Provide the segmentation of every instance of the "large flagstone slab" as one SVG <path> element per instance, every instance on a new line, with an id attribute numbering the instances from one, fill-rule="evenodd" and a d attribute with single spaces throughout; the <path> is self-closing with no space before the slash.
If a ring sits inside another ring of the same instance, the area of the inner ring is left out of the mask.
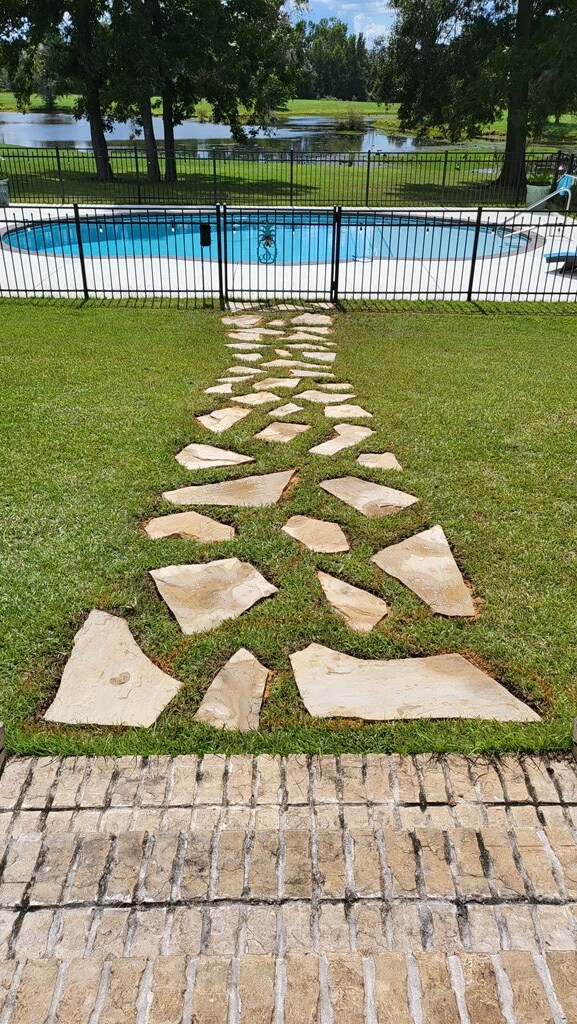
<path id="1" fill-rule="evenodd" d="M 198 416 L 196 418 L 201 425 L 215 433 L 220 433 L 226 431 L 234 426 L 250 413 L 250 409 L 243 409 L 235 406 L 215 410 L 211 413 Z"/>
<path id="2" fill-rule="evenodd" d="M 291 323 L 294 324 L 308 326 L 331 326 L 332 322 L 332 317 L 328 315 L 315 313 L 305 313 L 291 318 Z"/>
<path id="3" fill-rule="evenodd" d="M 75 637 L 72 652 L 66 664 L 56 696 L 44 717 L 48 721 L 70 724 L 83 724 L 142 727 L 149 728 L 184 684 L 159 669 L 143 652 L 134 639 L 126 622 L 122 619 L 99 610 L 93 610 Z"/>
<path id="4" fill-rule="evenodd" d="M 227 381 L 207 388 L 203 390 L 205 394 L 233 394 L 232 382 Z"/>
<path id="5" fill-rule="evenodd" d="M 253 384 L 253 389 L 258 391 L 262 390 L 283 388 L 281 389 L 296 389 L 299 385 L 299 381 L 296 379 L 290 378 L 269 377 L 258 381 Z"/>
<path id="6" fill-rule="evenodd" d="M 333 363 L 336 358 L 336 353 L 328 351 L 305 351 L 302 353 L 304 357 L 322 363 Z"/>
<path id="7" fill-rule="evenodd" d="M 225 374 L 238 376 L 240 378 L 244 377 L 249 378 L 256 375 L 260 375 L 263 371 L 260 369 L 255 367 L 239 366 L 235 365 L 227 368 L 224 372 Z"/>
<path id="8" fill-rule="evenodd" d="M 355 477 L 349 476 L 330 480 L 321 481 L 320 485 L 324 490 L 356 509 L 367 517 L 380 517 L 392 514 L 419 501 L 415 496 L 386 486 L 365 481 Z"/>
<path id="9" fill-rule="evenodd" d="M 260 600 L 277 592 L 277 588 L 250 564 L 233 557 L 200 564 L 172 565 L 149 571 L 160 594 L 172 612 L 184 633 L 188 635 L 207 631 L 230 619 L 238 617 Z"/>
<path id="10" fill-rule="evenodd" d="M 348 418 L 352 419 L 365 418 L 372 418 L 373 414 L 369 412 L 359 405 L 353 404 L 343 404 L 341 405 L 329 406 L 325 408 L 324 413 L 328 418 Z"/>
<path id="11" fill-rule="evenodd" d="M 349 627 L 358 632 L 368 633 L 388 614 L 389 610 L 387 603 L 382 599 L 364 590 L 319 570 L 317 576 L 327 600 L 338 614 L 343 618 Z"/>
<path id="12" fill-rule="evenodd" d="M 385 470 L 389 470 L 402 471 L 402 467 L 393 453 L 389 452 L 383 453 L 365 453 L 358 456 L 357 464 L 370 468 Z"/>
<path id="13" fill-rule="evenodd" d="M 217 483 L 185 487 L 162 493 L 165 499 L 177 505 L 204 505 L 250 507 L 260 507 L 274 504 L 279 501 L 296 470 L 289 470 L 255 476 L 250 476 L 235 480 L 229 480 Z"/>
<path id="14" fill-rule="evenodd" d="M 318 387 L 328 390 L 344 392 L 346 391 L 353 390 L 353 385 L 349 382 L 326 382 L 320 381 Z"/>
<path id="15" fill-rule="evenodd" d="M 282 319 L 276 319 L 268 321 L 267 326 L 271 328 L 284 328 L 286 325 L 286 321 Z"/>
<path id="16" fill-rule="evenodd" d="M 278 395 L 272 393 L 265 390 L 263 391 L 257 391 L 232 398 L 232 401 L 243 405 L 256 406 L 273 402 L 277 402 L 280 400 Z"/>
<path id="17" fill-rule="evenodd" d="M 294 515 L 284 525 L 281 530 L 301 543 L 309 550 L 321 553 L 335 553 L 349 551 L 349 545 L 346 537 L 340 526 L 336 523 L 301 515 Z"/>
<path id="18" fill-rule="evenodd" d="M 303 411 L 303 407 L 298 405 L 295 403 L 288 403 L 269 412 L 269 415 L 276 418 L 290 415 L 296 412 Z"/>
<path id="19" fill-rule="evenodd" d="M 264 354 L 259 352 L 248 352 L 244 351 L 242 352 L 235 352 L 231 353 L 233 357 L 248 363 L 255 363 L 260 361 L 264 356 Z"/>
<path id="20" fill-rule="evenodd" d="M 228 541 L 233 539 L 235 535 L 235 530 L 232 526 L 218 522 L 210 517 L 193 511 L 170 514 L 152 519 L 145 526 L 145 531 L 151 539 L 177 538 L 186 539 L 193 539 L 203 543 Z"/>
<path id="21" fill-rule="evenodd" d="M 329 393 L 314 389 L 302 391 L 298 396 L 300 401 L 300 399 L 324 405 L 335 404 L 341 403 L 355 397 L 354 394 Z"/>
<path id="22" fill-rule="evenodd" d="M 252 328 L 261 323 L 263 319 L 263 315 L 242 314 L 244 315 L 226 316 L 221 318 L 221 322 L 226 326 L 242 328 Z"/>
<path id="23" fill-rule="evenodd" d="M 400 581 L 415 593 L 437 613 L 448 616 L 474 616 L 476 611 L 473 600 L 451 551 L 442 527 L 437 525 L 378 552 L 372 559 L 381 569 Z"/>
<path id="24" fill-rule="evenodd" d="M 370 428 L 349 424 L 335 424 L 334 428 L 336 436 L 309 449 L 310 453 L 321 455 L 330 456 L 355 445 L 366 439 L 374 433 Z"/>
<path id="25" fill-rule="evenodd" d="M 314 643 L 290 657 L 296 683 L 307 710 L 315 717 L 341 717 L 377 721 L 430 718 L 435 719 L 458 718 L 524 722 L 541 720 L 536 713 L 516 698 L 494 679 L 457 653 L 418 658 L 365 661 Z"/>
<path id="26" fill-rule="evenodd" d="M 249 462 L 253 462 L 254 458 L 214 446 L 197 443 L 191 443 L 175 456 L 176 460 L 183 466 L 190 470 L 207 469 L 238 465 Z"/>
<path id="27" fill-rule="evenodd" d="M 281 422 L 279 423 L 273 422 L 255 435 L 255 437 L 268 442 L 274 442 L 287 443 L 291 441 L 300 434 L 305 432 L 310 429 L 310 425 L 294 423 Z"/>
<path id="28" fill-rule="evenodd" d="M 218 729 L 239 730 L 244 732 L 259 729 L 259 717 L 269 672 L 248 650 L 241 647 L 229 660 L 220 671 L 208 688 L 194 717 L 198 721 L 208 724 Z"/>
<path id="29" fill-rule="evenodd" d="M 328 326 L 321 326 L 307 325 L 306 327 L 296 328 L 301 333 L 305 333 L 320 340 L 324 341 L 326 336 L 330 335 L 332 332 L 332 328 Z M 290 328 L 294 330 L 294 328 Z"/>
<path id="30" fill-rule="evenodd" d="M 292 358 L 293 354 L 289 351 L 285 349 L 281 348 L 275 348 L 275 354 L 284 358 L 288 358 L 288 359 Z"/>

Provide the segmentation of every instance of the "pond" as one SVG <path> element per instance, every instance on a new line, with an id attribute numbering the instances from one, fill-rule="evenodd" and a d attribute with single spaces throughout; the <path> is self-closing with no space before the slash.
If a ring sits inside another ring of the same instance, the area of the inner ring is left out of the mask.
<path id="1" fill-rule="evenodd" d="M 373 118 L 367 115 L 365 131 L 352 133 L 336 132 L 333 119 L 314 116 L 281 116 L 270 133 L 259 131 L 256 136 L 258 146 L 267 149 L 291 149 L 309 152 L 359 152 L 376 151 L 393 152 L 410 151 L 422 148 L 423 144 L 414 138 L 386 134 L 373 126 Z M 90 147 L 90 134 L 87 120 L 77 120 L 70 114 L 0 112 L 0 144 L 31 147 L 45 147 L 57 144 L 81 149 Z M 225 144 L 235 146 L 227 126 L 191 120 L 175 128 L 175 135 L 179 146 L 195 151 Z M 133 125 L 117 123 L 107 137 L 111 143 L 123 144 L 130 141 L 142 141 L 135 134 Z M 154 117 L 155 135 L 160 142 L 163 138 L 162 118 Z"/>

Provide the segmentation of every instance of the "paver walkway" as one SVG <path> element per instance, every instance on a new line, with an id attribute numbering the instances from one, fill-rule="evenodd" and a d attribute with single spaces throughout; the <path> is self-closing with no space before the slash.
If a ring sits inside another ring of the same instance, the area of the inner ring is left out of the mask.
<path id="1" fill-rule="evenodd" d="M 210 756 L 148 759 L 21 759 L 10 762 L 0 783 L 0 821 L 4 836 L 0 875 L 0 1024 L 401 1024 L 574 1024 L 577 1020 L 577 773 L 571 760 L 506 759 L 494 765 L 483 759 L 367 756 L 259 758 Z"/>

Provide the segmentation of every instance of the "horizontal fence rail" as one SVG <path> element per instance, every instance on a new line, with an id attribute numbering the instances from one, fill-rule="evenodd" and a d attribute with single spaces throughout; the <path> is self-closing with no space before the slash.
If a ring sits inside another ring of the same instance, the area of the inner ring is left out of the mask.
<path id="1" fill-rule="evenodd" d="M 176 154 L 176 181 L 165 181 L 165 154 L 160 150 L 160 182 L 149 181 L 145 153 L 138 145 L 109 148 L 110 181 L 98 181 L 93 151 L 58 146 L 35 149 L 6 146 L 0 148 L 0 178 L 8 179 L 12 201 L 23 203 L 53 203 L 195 205 L 214 204 L 269 206 L 452 206 L 520 206 L 526 202 L 525 175 L 502 184 L 503 152 L 476 150 L 423 150 L 412 152 L 315 153 L 295 151 L 223 147 L 194 151 L 180 148 Z M 526 175 L 547 174 L 552 184 L 561 173 L 574 170 L 574 155 L 541 151 L 527 155 Z"/>
<path id="2" fill-rule="evenodd" d="M 577 297 L 577 221 L 556 212 L 539 213 L 492 208 L 462 209 L 321 208 L 231 207 L 221 204 L 192 207 L 81 207 L 76 205 L 14 206 L 0 210 L 0 295 L 4 297 L 180 299 L 197 304 L 226 306 L 229 301 L 318 300 L 322 301 L 416 299 L 574 302 Z"/>

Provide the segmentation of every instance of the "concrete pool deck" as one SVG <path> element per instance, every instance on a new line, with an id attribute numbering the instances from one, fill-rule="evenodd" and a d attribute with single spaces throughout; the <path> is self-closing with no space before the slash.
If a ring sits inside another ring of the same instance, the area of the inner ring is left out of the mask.
<path id="1" fill-rule="evenodd" d="M 480 224 L 500 224 L 513 218 L 520 229 L 530 230 L 535 236 L 534 244 L 519 253 L 477 258 L 471 287 L 471 259 L 408 259 L 341 261 L 339 268 L 338 296 L 343 299 L 438 299 L 462 301 L 466 299 L 502 301 L 574 301 L 577 297 L 577 274 L 563 273 L 547 264 L 545 257 L 551 252 L 577 250 L 577 221 L 558 213 L 486 208 L 482 214 Z M 219 297 L 219 273 L 217 260 L 156 257 L 93 258 L 88 255 L 85 260 L 86 290 L 91 298 L 164 297 Z M 73 216 L 72 207 L 49 204 L 6 207 L 0 230 L 0 292 L 2 296 L 82 298 L 85 292 L 80 258 L 31 253 L 5 246 L 1 238 L 6 231 L 27 222 Z M 305 298 L 309 300 L 327 300 L 331 294 L 331 263 L 272 264 L 240 263 L 229 255 L 226 266 L 227 298 L 250 301 L 269 298 Z M 395 208 L 394 214 L 459 219 L 460 223 L 476 221 L 477 209 Z M 80 218 L 124 212 L 135 207 L 79 207 Z M 182 207 L 145 207 L 138 212 L 153 211 L 182 211 Z M 371 213 L 362 207 L 358 214 Z"/>

